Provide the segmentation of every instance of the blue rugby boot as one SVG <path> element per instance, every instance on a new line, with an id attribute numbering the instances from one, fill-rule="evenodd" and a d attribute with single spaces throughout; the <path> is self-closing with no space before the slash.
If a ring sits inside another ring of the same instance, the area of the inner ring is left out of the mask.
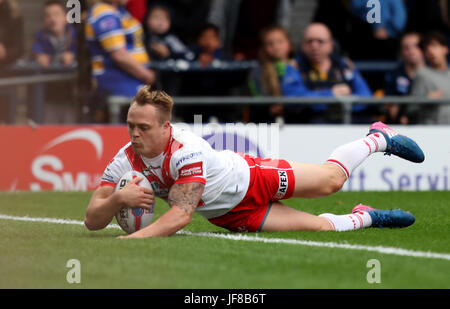
<path id="1" fill-rule="evenodd" d="M 368 135 L 373 134 L 381 133 L 385 137 L 387 145 L 385 155 L 389 155 L 393 154 L 399 157 L 416 163 L 420 163 L 424 161 L 424 154 L 420 147 L 410 138 L 400 134 L 385 124 L 381 122 L 376 122 L 370 126 Z"/>
<path id="2" fill-rule="evenodd" d="M 375 227 L 382 228 L 386 227 L 391 228 L 400 228 L 407 227 L 411 225 L 415 222 L 415 217 L 411 213 L 399 209 L 391 210 L 387 210 L 375 209 L 369 206 L 360 204 L 353 208 L 352 213 L 356 213 L 364 211 L 368 213 L 371 217 L 372 221 L 371 227 Z"/>

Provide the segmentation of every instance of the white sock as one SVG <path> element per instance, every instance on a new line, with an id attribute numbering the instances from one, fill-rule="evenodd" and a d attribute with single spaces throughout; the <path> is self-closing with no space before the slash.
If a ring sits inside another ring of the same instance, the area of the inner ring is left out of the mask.
<path id="1" fill-rule="evenodd" d="M 341 215 L 336 215 L 329 213 L 325 213 L 318 216 L 322 217 L 328 220 L 333 227 L 335 231 L 346 231 L 353 230 L 370 227 L 372 224 L 372 220 L 368 212 L 363 211 L 359 211 L 353 214 Z"/>
<path id="2" fill-rule="evenodd" d="M 371 154 L 377 152 L 384 152 L 386 149 L 387 143 L 383 135 L 379 133 L 373 133 L 363 138 L 340 146 L 334 150 L 326 162 L 335 164 L 341 168 L 344 172 L 348 178 L 353 171 L 355 169 Z"/>

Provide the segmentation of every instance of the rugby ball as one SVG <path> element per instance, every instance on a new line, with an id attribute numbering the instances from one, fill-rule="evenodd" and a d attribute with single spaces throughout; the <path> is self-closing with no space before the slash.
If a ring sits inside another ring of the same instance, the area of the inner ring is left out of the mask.
<path id="1" fill-rule="evenodd" d="M 119 225 L 126 233 L 130 234 L 135 232 L 149 225 L 152 221 L 154 214 L 154 209 L 155 205 L 153 203 L 151 210 L 141 208 L 123 207 L 115 216 L 117 221 Z M 147 179 L 142 173 L 135 171 L 131 171 L 124 174 L 120 179 L 115 188 L 115 192 L 119 190 L 126 186 L 128 182 L 137 177 L 144 178 L 137 184 L 143 187 L 153 189 L 150 183 Z"/>

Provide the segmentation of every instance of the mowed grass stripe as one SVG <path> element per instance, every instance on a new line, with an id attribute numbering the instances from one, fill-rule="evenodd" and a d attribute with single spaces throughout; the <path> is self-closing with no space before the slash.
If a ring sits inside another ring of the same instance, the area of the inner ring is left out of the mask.
<path id="1" fill-rule="evenodd" d="M 401 248 L 378 246 L 372 246 L 352 244 L 345 244 L 333 242 L 328 242 L 310 241 L 294 239 L 274 238 L 268 238 L 238 234 L 230 234 L 203 232 L 191 232 L 182 230 L 176 234 L 179 234 L 198 237 L 217 238 L 238 241 L 244 241 L 266 243 L 286 244 L 295 245 L 331 248 L 376 252 L 384 254 L 422 258 L 437 259 L 450 260 L 450 254 L 410 250 Z M 0 219 L 5 220 L 21 221 L 59 224 L 84 225 L 83 221 L 55 218 L 45 218 L 22 216 L 24 217 L 0 214 Z M 106 227 L 108 228 L 119 229 L 121 228 L 116 224 L 111 224 Z"/>

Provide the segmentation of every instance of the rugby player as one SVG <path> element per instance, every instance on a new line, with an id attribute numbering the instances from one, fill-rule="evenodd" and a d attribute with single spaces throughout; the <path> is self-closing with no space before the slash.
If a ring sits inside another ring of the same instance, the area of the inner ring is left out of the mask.
<path id="1" fill-rule="evenodd" d="M 127 117 L 127 125 L 131 141 L 121 148 L 106 168 L 99 187 L 93 194 L 86 212 L 85 225 L 90 230 L 98 230 L 106 227 L 118 211 L 124 206 L 151 209 L 155 196 L 165 199 L 171 208 L 150 225 L 123 238 L 136 238 L 172 235 L 189 224 L 195 211 L 212 223 L 234 232 L 278 231 L 345 231 L 371 227 L 406 227 L 414 223 L 415 219 L 411 213 L 399 209 L 391 210 L 375 209 L 361 204 L 356 206 L 350 214 L 340 215 L 326 213 L 317 216 L 291 208 L 283 204 L 281 200 L 295 197 L 310 198 L 326 196 L 338 192 L 354 170 L 373 153 L 382 152 L 395 155 L 418 164 L 424 160 L 424 154 L 418 145 L 408 137 L 399 134 L 381 122 L 372 123 L 367 136 L 336 148 L 324 164 L 308 164 L 277 159 L 262 158 L 227 150 L 219 151 L 212 149 L 208 142 L 193 133 L 178 128 L 170 123 L 173 104 L 172 98 L 163 91 L 154 91 L 148 86 L 143 86 L 131 103 Z M 115 187 L 122 175 L 131 170 L 139 171 L 151 182 L 153 190 L 138 186 L 139 177 L 131 181 L 121 190 L 115 192 Z"/>

